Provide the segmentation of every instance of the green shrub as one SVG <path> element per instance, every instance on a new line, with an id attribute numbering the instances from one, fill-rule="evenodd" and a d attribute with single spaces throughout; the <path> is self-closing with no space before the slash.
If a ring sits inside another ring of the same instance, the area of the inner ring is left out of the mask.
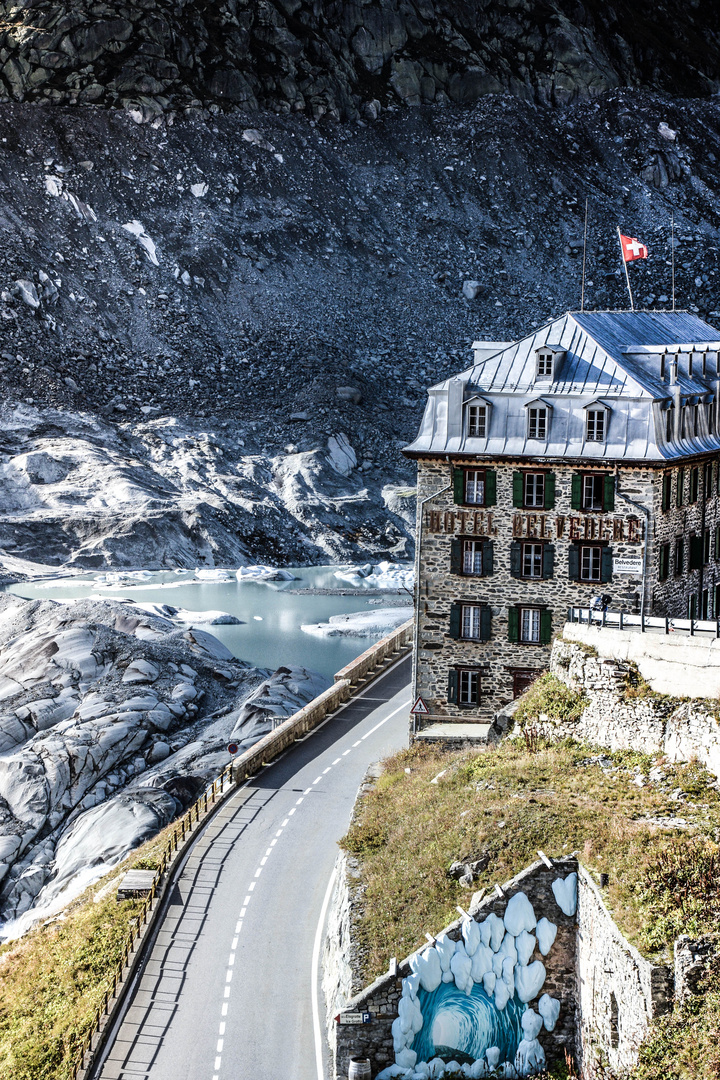
<path id="1" fill-rule="evenodd" d="M 577 721 L 590 702 L 582 692 L 573 690 L 551 673 L 545 673 L 538 678 L 520 700 L 520 703 L 514 715 L 514 721 L 522 726 L 529 722 L 536 721 L 542 713 L 553 719 L 564 722 L 572 722 Z"/>

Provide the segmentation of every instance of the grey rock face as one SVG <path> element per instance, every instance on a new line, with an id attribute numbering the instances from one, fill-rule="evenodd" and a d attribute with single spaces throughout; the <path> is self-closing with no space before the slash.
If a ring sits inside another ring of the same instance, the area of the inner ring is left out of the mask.
<path id="1" fill-rule="evenodd" d="M 114 602 L 81 601 L 76 603 L 28 602 L 0 593 L 0 915 L 5 936 L 16 936 L 40 917 L 57 910 L 133 848 L 179 815 L 228 761 L 226 746 L 231 736 L 244 749 L 323 690 L 327 681 L 301 670 L 281 669 L 273 675 L 238 662 L 218 641 L 203 631 L 178 629 L 168 621 L 128 605 Z"/>

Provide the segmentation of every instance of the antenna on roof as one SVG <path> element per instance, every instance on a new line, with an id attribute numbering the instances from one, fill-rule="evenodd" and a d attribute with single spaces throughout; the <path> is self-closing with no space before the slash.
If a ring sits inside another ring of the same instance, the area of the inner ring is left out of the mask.
<path id="1" fill-rule="evenodd" d="M 584 298 L 585 286 L 586 264 L 586 251 L 587 243 L 588 221 L 588 199 L 586 196 L 584 232 L 583 249 L 582 274 L 581 297 L 581 304 L 580 308 L 581 312 L 584 311 Z"/>
<path id="2" fill-rule="evenodd" d="M 674 313 L 676 307 L 675 294 L 675 254 L 674 231 L 674 211 L 671 211 L 671 264 L 672 286 L 672 310 Z"/>

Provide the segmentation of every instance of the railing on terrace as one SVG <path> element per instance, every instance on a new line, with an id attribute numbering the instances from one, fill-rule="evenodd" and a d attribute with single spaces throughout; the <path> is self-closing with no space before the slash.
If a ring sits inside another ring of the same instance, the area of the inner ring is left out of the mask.
<path id="1" fill-rule="evenodd" d="M 650 616 L 615 611 L 573 607 L 568 609 L 568 622 L 629 631 L 666 634 L 677 633 L 693 636 L 700 635 L 710 635 L 720 639 L 720 619 L 705 620 Z"/>

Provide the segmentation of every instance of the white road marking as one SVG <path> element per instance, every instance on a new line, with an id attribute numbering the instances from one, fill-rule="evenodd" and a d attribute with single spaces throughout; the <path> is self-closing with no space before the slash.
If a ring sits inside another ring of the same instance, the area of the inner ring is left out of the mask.
<path id="1" fill-rule="evenodd" d="M 283 828 L 287 826 L 289 819 L 290 818 L 286 818 L 282 823 L 281 827 Z"/>
<path id="2" fill-rule="evenodd" d="M 236 929 L 236 933 L 239 933 L 242 928 L 242 922 L 240 919 L 237 924 Z"/>
<path id="3" fill-rule="evenodd" d="M 277 842 L 277 837 L 272 840 L 270 845 L 268 849 L 268 854 L 276 844 Z"/>
<path id="4" fill-rule="evenodd" d="M 226 1028 L 226 1024 L 225 1022 L 221 1022 L 219 1026 L 219 1034 L 220 1036 L 224 1036 Z"/>
<path id="5" fill-rule="evenodd" d="M 295 812 L 296 808 L 294 807 L 289 811 L 289 815 L 287 816 L 292 816 Z"/>
<path id="6" fill-rule="evenodd" d="M 337 871 L 333 869 L 324 898 L 316 931 L 313 950 L 311 968 L 311 992 L 313 1025 L 317 1073 L 318 1080 L 325 1080 L 325 1076 L 323 1060 L 323 1042 L 320 1021 L 320 1010 L 318 996 L 319 964 L 324 925 Z"/>
<path id="7" fill-rule="evenodd" d="M 361 740 L 359 740 L 354 743 L 352 748 L 355 748 L 361 744 Z"/>
<path id="8" fill-rule="evenodd" d="M 296 806 L 301 804 L 304 800 L 304 796 L 301 796 L 296 802 Z"/>
<path id="9" fill-rule="evenodd" d="M 216 1070 L 219 1070 L 221 1065 L 221 1059 L 220 1057 L 216 1057 L 215 1062 L 215 1066 L 214 1066 Z"/>
<path id="10" fill-rule="evenodd" d="M 309 788 L 305 789 L 305 790 L 303 793 L 304 796 L 308 795 L 311 791 L 312 790 L 310 786 Z"/>
<path id="11" fill-rule="evenodd" d="M 385 718 L 377 724 L 364 735 L 362 737 L 362 741 L 369 737 L 389 720 L 399 712 L 406 708 L 410 703 L 410 698 L 408 701 L 402 704 Z"/>
<path id="12" fill-rule="evenodd" d="M 225 998 L 229 997 L 230 993 L 230 988 L 231 987 L 227 986 L 224 989 L 224 996 Z"/>
<path id="13" fill-rule="evenodd" d="M 319 776 L 313 781 L 313 785 L 318 783 L 321 781 L 322 777 L 323 776 Z"/>
<path id="14" fill-rule="evenodd" d="M 233 942 L 231 946 L 231 950 L 234 952 L 237 948 L 238 942 L 238 938 L 237 936 L 233 938 Z"/>
<path id="15" fill-rule="evenodd" d="M 217 1052 L 218 1054 L 222 1053 L 223 1045 L 224 1041 L 223 1039 L 219 1039 L 217 1045 Z"/>
<path id="16" fill-rule="evenodd" d="M 229 969 L 226 973 L 226 983 L 230 983 L 232 979 L 233 972 Z"/>
<path id="17" fill-rule="evenodd" d="M 337 764 L 341 761 L 341 758 L 339 757 L 335 759 L 332 764 L 333 766 Z"/>
<path id="18" fill-rule="evenodd" d="M 255 873 L 255 878 L 258 878 L 260 875 L 262 871 L 262 866 L 258 868 Z"/>
<path id="19" fill-rule="evenodd" d="M 244 906 L 241 909 L 238 918 L 243 919 L 246 913 L 247 908 L 247 904 L 251 898 L 247 896 L 244 902 Z M 237 929 L 236 932 L 240 932 Z"/>
<path id="20" fill-rule="evenodd" d="M 228 1011 L 228 1005 L 226 1001 L 222 1006 L 221 1014 L 222 1016 L 226 1016 Z"/>
<path id="21" fill-rule="evenodd" d="M 253 891 L 255 887 L 256 883 L 254 880 L 253 882 L 251 882 L 248 888 L 249 888 L 249 891 Z"/>
<path id="22" fill-rule="evenodd" d="M 243 901 L 243 905 L 244 907 L 248 905 L 250 901 L 251 898 L 248 894 Z M 242 911 L 241 913 L 241 918 L 242 916 Z"/>
<path id="23" fill-rule="evenodd" d="M 351 753 L 351 748 L 350 748 L 345 751 L 344 751 L 342 756 L 346 756 Z"/>
<path id="24" fill-rule="evenodd" d="M 229 957 L 228 964 L 228 966 L 233 966 L 235 962 L 235 953 L 231 953 Z"/>
<path id="25" fill-rule="evenodd" d="M 332 766 L 330 766 L 323 770 L 323 775 L 327 774 L 331 769 Z"/>
<path id="26" fill-rule="evenodd" d="M 266 864 L 267 860 L 267 855 L 261 859 L 260 870 Z"/>

